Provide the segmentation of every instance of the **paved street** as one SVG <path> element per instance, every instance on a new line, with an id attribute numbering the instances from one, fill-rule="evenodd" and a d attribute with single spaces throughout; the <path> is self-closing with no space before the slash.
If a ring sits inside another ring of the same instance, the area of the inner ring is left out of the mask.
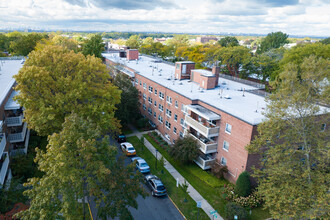
<path id="1" fill-rule="evenodd" d="M 151 196 L 151 192 L 150 195 L 144 199 L 142 196 L 138 196 L 137 200 L 138 204 L 138 209 L 129 208 L 135 220 L 157 219 L 158 220 L 183 220 L 184 218 L 176 208 L 175 206 L 168 197 L 162 197 L 160 198 Z M 95 205 L 95 204 L 92 200 L 90 204 L 92 214 L 94 220 L 98 219 L 96 215 L 97 211 Z M 118 156 L 122 155 L 119 144 L 114 140 L 110 138 L 110 144 L 118 147 Z M 125 164 L 130 163 L 130 158 L 125 158 Z M 147 192 L 151 191 L 145 186 L 144 186 Z M 109 220 L 112 218 L 108 218 Z M 117 220 L 118 218 L 114 218 Z"/>

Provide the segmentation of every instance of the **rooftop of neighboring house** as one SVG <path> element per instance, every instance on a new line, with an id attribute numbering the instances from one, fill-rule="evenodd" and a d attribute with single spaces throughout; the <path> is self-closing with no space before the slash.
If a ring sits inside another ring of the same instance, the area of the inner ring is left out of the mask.
<path id="1" fill-rule="evenodd" d="M 22 59 L 16 60 L 8 60 L 0 59 L 0 105 L 2 104 L 8 94 L 8 93 L 13 86 L 15 82 L 15 80 L 12 76 L 16 75 L 23 65 L 23 61 Z"/>

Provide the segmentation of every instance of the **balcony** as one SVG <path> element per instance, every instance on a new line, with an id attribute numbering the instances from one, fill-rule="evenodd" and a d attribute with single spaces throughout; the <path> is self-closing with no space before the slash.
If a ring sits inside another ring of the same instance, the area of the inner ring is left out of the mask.
<path id="1" fill-rule="evenodd" d="M 9 164 L 9 158 L 8 153 L 3 153 L 1 157 L 0 158 L 0 185 L 3 185 L 4 183 L 8 168 Z"/>
<path id="2" fill-rule="evenodd" d="M 7 127 L 17 126 L 21 126 L 23 122 L 24 115 L 22 113 L 21 115 L 14 117 L 7 117 L 6 119 Z"/>
<path id="3" fill-rule="evenodd" d="M 3 132 L 3 134 L 0 134 L 0 154 L 1 156 L 6 146 L 6 142 L 7 144 L 6 140 L 6 136 Z"/>
<path id="4" fill-rule="evenodd" d="M 19 144 L 16 143 L 12 144 L 12 148 L 10 152 L 10 156 L 20 155 L 23 154 L 27 154 L 28 148 L 29 139 L 30 135 L 30 131 L 28 128 L 25 139 L 24 144 L 22 143 L 17 143 Z"/>
<path id="5" fill-rule="evenodd" d="M 185 119 L 186 124 L 193 128 L 204 136 L 208 138 L 213 137 L 215 137 L 219 135 L 219 131 L 220 127 L 216 127 L 208 123 L 203 123 L 198 121 L 187 115 L 186 114 Z"/>
<path id="6" fill-rule="evenodd" d="M 25 138 L 25 135 L 27 131 L 27 125 L 25 122 L 22 128 L 11 128 L 11 131 L 8 137 L 9 137 L 10 143 L 12 143 L 23 142 Z"/>
<path id="7" fill-rule="evenodd" d="M 200 150 L 205 154 L 213 153 L 217 152 L 217 148 L 218 146 L 217 142 L 213 141 L 209 139 L 201 138 L 203 137 L 198 137 L 190 133 L 189 132 L 189 136 L 190 136 L 197 140 L 200 146 Z"/>
<path id="8" fill-rule="evenodd" d="M 195 163 L 203 169 L 203 170 L 210 169 L 212 165 L 215 161 L 215 158 L 213 158 L 210 156 L 204 155 L 200 155 L 195 161 Z"/>

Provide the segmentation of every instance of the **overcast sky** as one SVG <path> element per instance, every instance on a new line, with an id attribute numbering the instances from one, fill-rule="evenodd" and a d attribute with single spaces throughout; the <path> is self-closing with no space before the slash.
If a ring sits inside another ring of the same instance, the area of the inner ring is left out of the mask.
<path id="1" fill-rule="evenodd" d="M 281 31 L 293 35 L 305 35 L 330 36 L 330 0 L 136 0 L 17 0 L 0 0 L 0 29 L 13 29 L 24 28 L 52 30 L 115 31 L 179 32 L 193 33 L 197 32 L 204 33 L 248 33 L 265 34 L 276 31 Z"/>

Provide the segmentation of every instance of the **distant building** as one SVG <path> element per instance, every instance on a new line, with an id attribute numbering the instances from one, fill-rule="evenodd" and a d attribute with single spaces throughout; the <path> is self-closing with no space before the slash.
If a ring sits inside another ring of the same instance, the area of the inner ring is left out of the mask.
<path id="1" fill-rule="evenodd" d="M 214 41 L 218 41 L 218 38 L 216 37 L 202 36 L 200 37 L 196 37 L 196 42 L 202 43 L 206 43 L 212 40 Z"/>
<path id="2" fill-rule="evenodd" d="M 15 80 L 13 76 L 18 73 L 24 62 L 22 59 L 15 60 L 11 60 L 3 58 L 0 58 L 0 185 L 3 185 L 12 178 L 10 167 L 10 157 L 17 154 L 26 154 L 28 149 L 29 135 L 29 128 L 28 130 L 27 125 L 23 120 L 24 116 L 23 109 L 18 103 L 13 100 L 13 97 L 18 93 L 12 89 L 15 85 Z"/>

